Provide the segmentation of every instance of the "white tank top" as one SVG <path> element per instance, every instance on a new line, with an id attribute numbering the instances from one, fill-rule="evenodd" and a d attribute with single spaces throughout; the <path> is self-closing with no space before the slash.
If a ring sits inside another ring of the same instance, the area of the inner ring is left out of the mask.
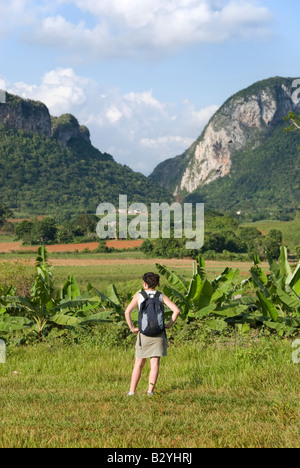
<path id="1" fill-rule="evenodd" d="M 141 303 L 145 301 L 144 297 L 140 294 L 139 293 L 139 297 L 138 306 L 140 310 Z M 155 295 L 157 291 L 153 290 L 154 291 L 150 290 L 145 290 L 145 291 L 150 297 Z M 162 303 L 163 301 L 163 297 L 162 292 L 159 297 L 159 299 Z"/>

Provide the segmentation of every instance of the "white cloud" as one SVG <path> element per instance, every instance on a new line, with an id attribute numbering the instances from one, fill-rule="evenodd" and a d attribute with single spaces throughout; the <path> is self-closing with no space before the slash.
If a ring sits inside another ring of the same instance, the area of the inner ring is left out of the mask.
<path id="1" fill-rule="evenodd" d="M 25 42 L 47 45 L 80 57 L 82 61 L 103 58 L 138 56 L 161 56 L 178 51 L 196 43 L 221 42 L 228 40 L 263 36 L 269 33 L 272 17 L 270 11 L 256 0 L 103 0 L 45 0 L 41 2 L 34 0 L 12 0 L 8 2 L 0 1 L 0 29 L 4 35 L 22 26 L 21 39 Z M 77 7 L 81 13 L 81 20 L 74 12 Z M 67 7 L 67 11 L 61 7 Z M 92 17 L 93 21 L 87 19 Z"/>
<path id="2" fill-rule="evenodd" d="M 113 124 L 117 123 L 122 117 L 123 114 L 116 108 L 118 107 L 113 106 L 109 108 L 106 114 L 107 117 L 110 123 Z"/>
<path id="3" fill-rule="evenodd" d="M 68 113 L 85 104 L 86 100 L 85 89 L 89 82 L 89 80 L 78 77 L 71 68 L 65 69 L 59 68 L 57 69 L 46 73 L 40 86 L 36 85 L 27 84 L 23 82 L 18 82 L 14 84 L 10 91 L 24 98 L 30 98 L 44 102 L 47 106 L 53 115 L 59 115 L 63 113 Z"/>
<path id="4" fill-rule="evenodd" d="M 176 135 L 168 135 L 170 136 L 166 136 L 160 137 L 156 139 L 144 138 L 140 140 L 141 145 L 142 145 L 149 148 L 155 149 L 157 150 L 163 146 L 166 148 L 170 145 L 174 145 L 174 144 L 182 146 L 183 148 L 187 148 L 192 144 L 194 140 L 191 138 L 184 137 Z"/>
<path id="5" fill-rule="evenodd" d="M 152 96 L 152 91 L 147 91 L 138 93 L 132 92 L 125 95 L 124 97 L 127 102 L 143 107 L 144 106 L 148 106 L 156 109 L 162 111 L 164 110 L 164 105 Z"/>
<path id="6" fill-rule="evenodd" d="M 0 37 L 9 34 L 20 24 L 27 24 L 29 19 L 25 12 L 29 6 L 31 2 L 27 0 L 12 0 L 9 2 L 2 0 L 0 2 Z"/>
<path id="7" fill-rule="evenodd" d="M 198 110 L 187 100 L 179 104 L 162 102 L 155 97 L 152 90 L 122 94 L 118 89 L 105 88 L 95 81 L 77 75 L 72 68 L 58 68 L 45 74 L 40 86 L 20 82 L 9 85 L 7 90 L 23 97 L 41 101 L 45 103 L 54 117 L 65 113 L 72 113 L 83 124 L 87 125 L 90 130 L 92 143 L 101 151 L 111 153 L 117 162 L 128 165 L 134 169 L 149 174 L 159 162 L 182 153 L 195 141 L 210 118 L 218 107 L 214 105 Z"/>

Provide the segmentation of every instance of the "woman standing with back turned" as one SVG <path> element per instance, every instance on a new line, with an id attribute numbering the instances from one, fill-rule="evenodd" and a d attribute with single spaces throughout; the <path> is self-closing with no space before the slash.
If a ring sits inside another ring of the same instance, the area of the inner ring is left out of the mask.
<path id="1" fill-rule="evenodd" d="M 139 329 L 134 327 L 131 317 L 132 312 L 137 306 L 140 310 L 141 305 L 145 299 L 141 293 L 137 293 L 133 298 L 131 302 L 128 306 L 125 312 L 125 317 L 131 332 L 138 335 L 136 346 L 136 360 L 132 374 L 130 390 L 128 395 L 134 395 L 144 366 L 147 358 L 150 358 L 150 369 L 148 395 L 153 395 L 159 372 L 160 360 L 161 356 L 167 356 L 167 350 L 168 344 L 165 331 L 156 336 L 150 337 L 140 333 Z M 159 284 L 159 275 L 154 273 L 147 273 L 143 275 L 143 287 L 145 292 L 151 297 L 157 293 L 155 289 Z M 180 312 L 179 308 L 166 296 L 160 292 L 159 300 L 170 309 L 173 313 L 169 323 L 165 324 L 165 329 L 171 328 L 177 319 Z"/>

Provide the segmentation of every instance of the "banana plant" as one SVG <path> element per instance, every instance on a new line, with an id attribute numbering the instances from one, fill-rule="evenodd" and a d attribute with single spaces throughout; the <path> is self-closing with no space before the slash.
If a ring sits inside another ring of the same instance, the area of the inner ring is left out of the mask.
<path id="1" fill-rule="evenodd" d="M 255 286 L 257 299 L 255 303 L 256 309 L 255 315 L 258 320 L 268 327 L 277 331 L 281 336 L 285 333 L 292 333 L 296 331 L 300 328 L 300 261 L 293 271 L 288 261 L 288 255 L 286 247 L 282 245 L 278 262 L 270 257 L 268 259 L 270 269 L 270 273 L 266 274 L 259 265 L 261 260 L 257 257 L 254 262 L 255 263 L 251 270 L 253 285 Z"/>
<path id="2" fill-rule="evenodd" d="M 125 311 L 122 305 L 120 297 L 114 284 L 109 285 L 106 292 L 106 295 L 98 290 L 94 286 L 89 283 L 87 287 L 87 291 L 94 296 L 98 297 L 100 304 L 109 314 L 114 316 L 115 320 L 120 322 L 125 320 Z"/>
<path id="3" fill-rule="evenodd" d="M 175 302 L 180 309 L 182 318 L 188 321 L 194 318 L 205 318 L 212 316 L 214 317 L 206 322 L 209 327 L 216 330 L 222 330 L 226 328 L 228 324 L 225 320 L 228 316 L 236 316 L 247 308 L 249 304 L 243 304 L 242 302 L 234 301 L 235 296 L 241 296 L 245 288 L 239 282 L 240 271 L 227 268 L 217 277 L 210 282 L 205 268 L 205 262 L 203 257 L 199 256 L 193 264 L 193 275 L 189 282 L 182 276 L 171 271 L 165 266 L 159 264 L 155 264 L 160 274 L 166 278 L 170 285 L 164 287 L 163 292 Z"/>
<path id="4" fill-rule="evenodd" d="M 66 328 L 83 326 L 92 321 L 107 321 L 110 314 L 101 312 L 97 314 L 90 313 L 98 307 L 100 302 L 98 297 L 93 296 L 88 292 L 81 296 L 78 286 L 74 277 L 70 276 L 65 284 L 59 291 L 55 289 L 53 281 L 52 269 L 48 262 L 48 253 L 45 247 L 40 247 L 36 261 L 36 274 L 30 297 L 22 297 L 13 295 L 11 290 L 5 295 L 0 298 L 1 315 L 0 316 L 0 332 L 9 333 L 16 330 L 21 330 L 32 331 L 36 333 L 40 341 L 42 341 L 46 330 L 56 327 L 61 328 Z"/>

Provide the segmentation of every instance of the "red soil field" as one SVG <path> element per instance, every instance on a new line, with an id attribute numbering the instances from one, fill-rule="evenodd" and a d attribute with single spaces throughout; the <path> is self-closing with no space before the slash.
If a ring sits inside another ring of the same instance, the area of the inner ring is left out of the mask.
<path id="1" fill-rule="evenodd" d="M 47 248 L 49 252 L 73 252 L 76 250 L 80 252 L 88 248 L 91 251 L 95 250 L 98 246 L 98 242 L 91 242 L 93 243 L 75 244 L 66 244 L 48 245 Z M 20 250 L 25 251 L 37 251 L 38 247 L 30 246 L 23 246 L 21 242 L 14 242 L 10 243 L 0 243 L 0 253 L 8 253 L 14 251 Z M 125 249 L 138 247 L 143 244 L 143 240 L 139 239 L 140 240 L 112 240 L 107 242 L 106 245 L 109 247 L 113 247 L 116 249 Z"/>

